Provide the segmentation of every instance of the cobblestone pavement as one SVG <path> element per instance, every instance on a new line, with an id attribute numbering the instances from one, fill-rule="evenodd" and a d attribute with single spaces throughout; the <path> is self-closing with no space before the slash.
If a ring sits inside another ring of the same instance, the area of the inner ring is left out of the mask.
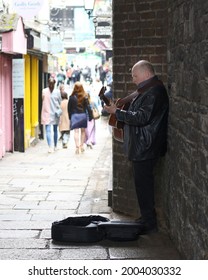
<path id="1" fill-rule="evenodd" d="M 59 141 L 59 149 L 52 154 L 48 154 L 46 140 L 39 141 L 36 146 L 28 148 L 25 153 L 16 152 L 12 154 L 8 153 L 0 162 L 0 260 L 71 260 L 87 259 L 107 260 L 138 259 L 143 260 L 150 259 L 154 260 L 167 259 L 180 259 L 179 254 L 166 234 L 161 232 L 149 235 L 140 236 L 137 241 L 127 242 L 115 242 L 106 240 L 90 244 L 80 244 L 54 243 L 51 239 L 51 226 L 52 222 L 71 216 L 97 214 L 113 219 L 131 219 L 115 213 L 108 206 L 108 188 L 111 176 L 112 165 L 111 134 L 106 119 L 96 120 L 97 130 L 97 144 L 91 149 L 87 149 L 83 154 L 75 155 L 75 149 L 72 131 L 68 149 L 62 149 Z"/>

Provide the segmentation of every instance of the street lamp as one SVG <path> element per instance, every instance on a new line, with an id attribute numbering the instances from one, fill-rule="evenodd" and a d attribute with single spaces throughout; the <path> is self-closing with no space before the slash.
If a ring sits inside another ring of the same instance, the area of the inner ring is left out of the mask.
<path id="1" fill-rule="evenodd" d="M 94 17 L 90 15 L 92 14 L 94 8 L 95 2 L 95 0 L 84 0 L 84 6 L 85 10 L 87 13 L 90 19 L 90 17 L 92 17 Z"/>

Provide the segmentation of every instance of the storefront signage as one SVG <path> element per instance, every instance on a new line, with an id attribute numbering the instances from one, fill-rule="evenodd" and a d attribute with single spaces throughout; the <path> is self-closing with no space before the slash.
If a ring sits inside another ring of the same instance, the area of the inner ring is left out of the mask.
<path id="1" fill-rule="evenodd" d="M 95 38 L 102 38 L 104 39 L 111 38 L 112 30 L 112 26 L 96 26 L 95 31 Z"/>
<path id="2" fill-rule="evenodd" d="M 13 0 L 13 8 L 15 12 L 24 18 L 32 18 L 37 15 L 40 10 L 42 7 L 45 0 Z"/>
<path id="3" fill-rule="evenodd" d="M 13 98 L 24 98 L 24 59 L 13 59 L 12 62 L 12 82 L 13 94 Z"/>
<path id="4" fill-rule="evenodd" d="M 103 21 L 99 20 L 97 23 L 97 26 L 111 26 L 112 24 L 108 21 Z"/>

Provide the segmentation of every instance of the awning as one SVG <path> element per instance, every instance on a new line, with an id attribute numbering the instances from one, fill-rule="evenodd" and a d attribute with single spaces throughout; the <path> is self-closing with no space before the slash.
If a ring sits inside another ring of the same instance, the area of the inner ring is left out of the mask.
<path id="1" fill-rule="evenodd" d="M 93 45 L 99 49 L 99 50 L 103 50 L 107 49 L 107 47 L 105 43 L 100 39 L 99 39 L 95 41 Z"/>

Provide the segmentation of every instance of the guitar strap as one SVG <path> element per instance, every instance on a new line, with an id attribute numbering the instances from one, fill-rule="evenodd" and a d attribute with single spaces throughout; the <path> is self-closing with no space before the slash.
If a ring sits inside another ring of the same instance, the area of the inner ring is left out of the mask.
<path id="1" fill-rule="evenodd" d="M 155 80 L 151 81 L 145 85 L 141 88 L 138 89 L 129 95 L 125 97 L 118 100 L 117 104 L 119 107 L 131 102 L 134 99 L 140 94 L 141 94 L 147 90 L 148 89 L 157 85 L 163 85 L 162 81 L 160 80 Z"/>

